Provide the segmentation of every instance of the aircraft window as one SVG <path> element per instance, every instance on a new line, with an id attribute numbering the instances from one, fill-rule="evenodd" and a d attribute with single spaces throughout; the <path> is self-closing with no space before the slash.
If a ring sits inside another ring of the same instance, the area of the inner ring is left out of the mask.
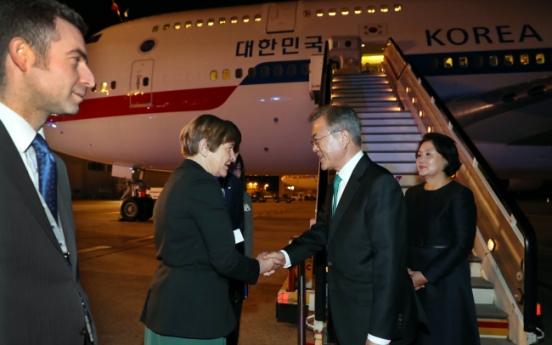
<path id="1" fill-rule="evenodd" d="M 398 4 L 394 5 L 394 8 L 395 12 L 401 11 L 402 10 L 402 6 Z"/>
<path id="2" fill-rule="evenodd" d="M 355 7 L 354 9 L 354 13 L 357 14 L 361 14 L 362 12 L 362 7 Z"/>
<path id="3" fill-rule="evenodd" d="M 249 16 L 243 16 L 242 20 L 244 23 L 248 23 L 250 20 Z"/>
<path id="4" fill-rule="evenodd" d="M 94 85 L 91 89 L 92 92 L 97 92 L 96 85 Z"/>
<path id="5" fill-rule="evenodd" d="M 170 24 L 165 24 L 163 27 L 163 31 L 166 31 L 170 29 Z"/>
<path id="6" fill-rule="evenodd" d="M 265 66 L 261 68 L 261 77 L 268 77 L 269 75 L 269 67 L 267 66 Z"/>
<path id="7" fill-rule="evenodd" d="M 214 19 L 210 18 L 212 19 L 208 19 L 207 24 L 209 26 L 213 26 L 214 24 Z"/>
<path id="8" fill-rule="evenodd" d="M 429 63 L 432 68 L 437 68 L 439 67 L 439 63 L 437 58 L 433 57 L 431 59 L 430 57 Z"/>
<path id="9" fill-rule="evenodd" d="M 520 63 L 523 65 L 528 65 L 529 63 L 529 58 L 528 54 L 521 54 L 520 57 Z"/>
<path id="10" fill-rule="evenodd" d="M 347 8 L 342 8 L 341 13 L 343 15 L 348 15 L 349 13 L 349 9 Z"/>
<path id="11" fill-rule="evenodd" d="M 143 77 L 143 86 L 148 86 L 149 84 L 149 77 L 145 77 L 144 79 Z"/>
<path id="12" fill-rule="evenodd" d="M 231 75 L 231 71 L 228 69 L 224 69 L 222 73 L 222 77 L 225 81 L 226 80 L 230 79 Z"/>
<path id="13" fill-rule="evenodd" d="M 468 67 L 468 58 L 466 57 L 459 57 L 459 66 L 462 67 Z"/>
<path id="14" fill-rule="evenodd" d="M 248 77 L 253 78 L 257 77 L 256 76 L 256 68 L 252 67 L 254 68 L 249 68 L 248 71 Z"/>
<path id="15" fill-rule="evenodd" d="M 243 74 L 243 72 L 241 68 L 237 68 L 239 69 L 236 69 L 235 74 L 236 78 L 242 78 Z"/>
<path id="16" fill-rule="evenodd" d="M 302 64 L 301 67 L 301 74 L 305 75 L 309 74 L 309 64 Z"/>
<path id="17" fill-rule="evenodd" d="M 324 15 L 324 11 L 322 10 L 318 10 L 317 9 L 316 14 L 318 17 L 322 17 Z"/>
<path id="18" fill-rule="evenodd" d="M 288 65 L 287 72 L 288 75 L 292 76 L 296 74 L 296 66 L 294 65 Z"/>
<path id="19" fill-rule="evenodd" d="M 514 62 L 514 60 L 513 55 L 506 55 L 504 59 L 504 64 L 507 66 L 512 66 Z"/>
<path id="20" fill-rule="evenodd" d="M 222 25 L 226 23 L 226 18 L 222 17 L 224 18 L 220 18 L 219 20 L 219 24 Z"/>
<path id="21" fill-rule="evenodd" d="M 274 67 L 274 76 L 280 77 L 283 73 L 283 69 L 281 65 L 278 65 Z"/>
<path id="22" fill-rule="evenodd" d="M 159 30 L 159 26 L 154 26 L 152 30 L 152 32 L 157 32 Z"/>
<path id="23" fill-rule="evenodd" d="M 367 8 L 367 12 L 370 13 L 375 13 L 376 11 L 375 7 L 374 6 L 370 6 Z"/>
<path id="24" fill-rule="evenodd" d="M 453 66 L 453 59 L 450 57 L 446 58 L 445 57 L 444 64 L 445 68 L 452 68 Z"/>
<path id="25" fill-rule="evenodd" d="M 187 21 L 185 24 L 186 29 L 187 28 L 190 28 L 192 26 L 192 22 L 191 21 Z"/>
<path id="26" fill-rule="evenodd" d="M 387 12 L 389 11 L 389 7 L 386 5 L 382 5 L 380 8 L 381 12 Z"/>
<path id="27" fill-rule="evenodd" d="M 95 171 L 105 171 L 106 169 L 106 168 L 105 164 L 96 162 L 89 162 L 88 165 L 88 170 Z"/>
<path id="28" fill-rule="evenodd" d="M 116 81 L 112 81 L 111 84 L 111 88 L 112 90 L 116 89 L 116 83 L 117 85 Z"/>
<path id="29" fill-rule="evenodd" d="M 474 61 L 474 65 L 477 67 L 482 67 L 484 62 L 482 61 L 484 61 L 482 56 L 477 55 L 476 57 L 475 55 Z"/>
<path id="30" fill-rule="evenodd" d="M 218 72 L 216 70 L 212 70 L 210 73 L 210 78 L 213 82 L 214 81 L 218 79 Z"/>
<path id="31" fill-rule="evenodd" d="M 107 82 L 102 82 L 101 88 L 101 92 L 104 93 L 108 93 L 107 86 Z"/>
<path id="32" fill-rule="evenodd" d="M 174 29 L 179 30 L 181 27 L 181 23 L 179 22 L 174 24 Z"/>
<path id="33" fill-rule="evenodd" d="M 536 55 L 536 63 L 539 64 L 544 64 L 545 62 L 545 55 L 541 53 Z"/>
<path id="34" fill-rule="evenodd" d="M 490 55 L 489 62 L 490 66 L 494 67 L 498 65 L 498 57 L 494 55 L 492 55 L 491 57 Z"/>
<path id="35" fill-rule="evenodd" d="M 255 21 L 256 22 L 260 22 L 261 20 L 261 15 L 255 15 L 254 19 Z"/>
<path id="36" fill-rule="evenodd" d="M 331 16 L 335 16 L 336 14 L 336 9 L 331 8 L 330 10 L 329 8 L 328 15 Z"/>
<path id="37" fill-rule="evenodd" d="M 197 20 L 196 25 L 197 27 L 201 27 L 203 24 L 203 20 Z"/>
<path id="38" fill-rule="evenodd" d="M 233 24 L 237 23 L 238 22 L 238 18 L 236 17 L 231 17 L 230 23 L 231 22 Z"/>
<path id="39" fill-rule="evenodd" d="M 310 10 L 307 10 L 303 12 L 303 17 L 310 17 L 311 15 L 311 14 Z"/>

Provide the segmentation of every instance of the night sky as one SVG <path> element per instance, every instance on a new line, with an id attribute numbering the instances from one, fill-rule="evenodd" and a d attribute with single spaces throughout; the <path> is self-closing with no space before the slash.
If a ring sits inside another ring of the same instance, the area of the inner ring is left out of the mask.
<path id="1" fill-rule="evenodd" d="M 198 9 L 254 4 L 269 2 L 280 2 L 289 0 L 201 0 L 182 0 L 178 1 L 174 0 L 115 0 L 118 6 L 122 17 L 124 12 L 128 9 L 128 20 L 137 19 L 143 17 L 166 13 Z M 107 27 L 120 23 L 116 11 L 112 10 L 112 0 L 57 0 L 68 5 L 81 14 L 85 21 L 89 27 L 89 36 Z"/>

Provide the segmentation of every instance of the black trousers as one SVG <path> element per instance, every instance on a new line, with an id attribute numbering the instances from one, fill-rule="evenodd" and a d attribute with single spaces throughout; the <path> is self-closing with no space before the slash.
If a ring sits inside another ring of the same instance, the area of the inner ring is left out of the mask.
<path id="1" fill-rule="evenodd" d="M 234 330 L 227 336 L 227 345 L 236 345 L 238 344 L 239 336 L 240 322 L 240 318 L 242 309 L 243 300 L 241 299 L 231 298 L 231 302 L 233 310 L 235 315 L 236 321 L 236 326 Z"/>

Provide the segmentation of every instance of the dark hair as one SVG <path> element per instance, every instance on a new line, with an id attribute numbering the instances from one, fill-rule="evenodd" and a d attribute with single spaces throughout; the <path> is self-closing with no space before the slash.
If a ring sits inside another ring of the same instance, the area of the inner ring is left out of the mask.
<path id="1" fill-rule="evenodd" d="M 87 27 L 81 16 L 69 7 L 54 0 L 0 0 L 0 90 L 5 87 L 5 81 L 6 67 L 5 65 L 6 57 L 9 53 L 9 42 L 16 37 L 20 37 L 27 41 L 34 51 L 37 53 L 38 63 L 47 66 L 47 58 L 52 41 L 59 40 L 60 36 L 56 26 L 56 19 L 59 18 L 73 25 L 85 36 L 87 31 Z"/>
<path id="2" fill-rule="evenodd" d="M 348 106 L 326 106 L 314 109 L 309 116 L 309 122 L 312 123 L 319 118 L 324 116 L 327 124 L 331 133 L 337 132 L 341 130 L 346 130 L 350 135 L 353 142 L 360 147 L 362 143 L 361 136 L 360 120 L 354 109 Z"/>
<path id="3" fill-rule="evenodd" d="M 240 171 L 240 179 L 242 182 L 244 190 L 245 192 L 247 189 L 245 173 L 245 168 L 243 160 L 241 153 L 240 155 L 238 155 L 234 164 L 234 167 L 237 167 L 239 165 L 241 166 Z"/>
<path id="4" fill-rule="evenodd" d="M 436 150 L 447 162 L 446 166 L 443 170 L 447 176 L 452 176 L 458 171 L 462 164 L 459 158 L 459 156 L 455 141 L 449 137 L 445 135 L 438 133 L 432 132 L 434 133 L 426 133 L 423 137 L 419 144 L 416 153 L 416 157 L 421 145 L 425 142 L 431 141 L 433 144 Z"/>
<path id="5" fill-rule="evenodd" d="M 229 131 L 232 132 L 231 136 L 236 139 L 234 141 L 234 145 L 233 149 L 234 153 L 238 153 L 239 151 L 240 146 L 241 142 L 241 133 L 237 126 L 232 122 L 228 120 L 225 121 L 227 122 L 229 127 Z"/>
<path id="6" fill-rule="evenodd" d="M 185 157 L 191 157 L 196 155 L 199 151 L 199 142 L 205 138 L 210 152 L 215 152 L 220 146 L 222 144 L 241 140 L 241 136 L 239 136 L 239 131 L 236 132 L 237 128 L 229 121 L 223 120 L 213 115 L 205 114 L 197 117 L 184 126 L 180 134 L 181 154 Z"/>

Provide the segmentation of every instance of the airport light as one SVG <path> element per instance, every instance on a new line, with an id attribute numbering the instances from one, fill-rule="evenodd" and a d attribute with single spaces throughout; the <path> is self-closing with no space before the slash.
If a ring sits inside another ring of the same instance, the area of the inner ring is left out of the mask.
<path id="1" fill-rule="evenodd" d="M 433 131 L 433 127 L 432 126 L 428 126 L 428 130 L 427 131 L 428 133 L 432 133 Z"/>
<path id="2" fill-rule="evenodd" d="M 424 114 L 423 110 L 419 110 L 419 112 L 418 113 L 420 118 L 421 118 L 425 115 Z"/>

